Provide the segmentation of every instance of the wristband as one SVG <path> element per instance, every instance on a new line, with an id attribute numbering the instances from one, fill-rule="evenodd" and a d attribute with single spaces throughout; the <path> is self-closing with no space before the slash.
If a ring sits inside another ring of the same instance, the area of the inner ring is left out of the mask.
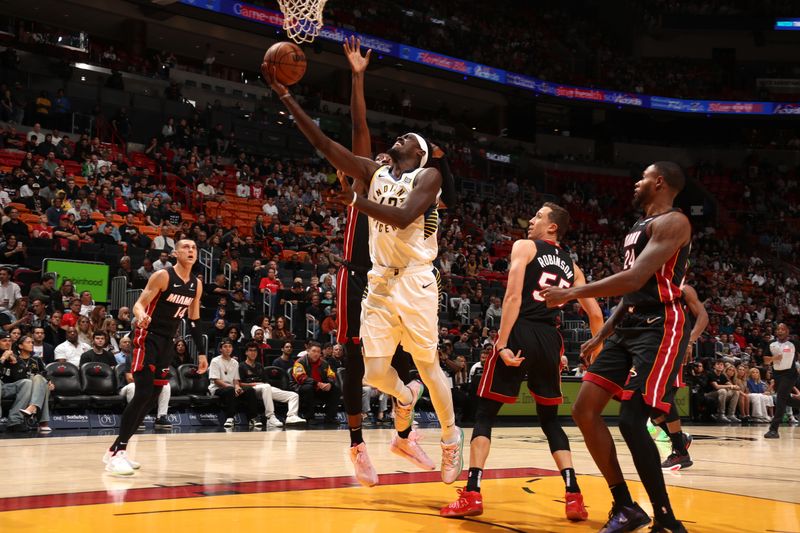
<path id="1" fill-rule="evenodd" d="M 353 197 L 351 201 L 346 205 L 351 206 L 352 206 L 356 203 L 357 199 L 357 194 L 355 191 L 351 191 L 353 192 Z"/>
<path id="2" fill-rule="evenodd" d="M 292 95 L 288 92 L 278 97 L 282 100 L 289 97 Z"/>

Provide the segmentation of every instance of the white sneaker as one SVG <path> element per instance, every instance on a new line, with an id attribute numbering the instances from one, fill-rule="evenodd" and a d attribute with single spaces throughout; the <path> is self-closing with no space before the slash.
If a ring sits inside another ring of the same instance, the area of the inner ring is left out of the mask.
<path id="1" fill-rule="evenodd" d="M 225 428 L 233 428 L 234 424 L 234 419 L 232 418 L 227 418 L 224 423 L 223 426 Z"/>
<path id="2" fill-rule="evenodd" d="M 249 421 L 249 427 L 253 429 L 260 429 L 264 426 L 259 416 L 258 418 L 254 418 Z"/>
<path id="3" fill-rule="evenodd" d="M 305 424 L 306 420 L 302 418 L 297 415 L 288 415 L 285 421 L 286 426 L 287 425 L 298 424 Z"/>
<path id="4" fill-rule="evenodd" d="M 130 476 L 134 474 L 134 470 L 126 456 L 126 451 L 120 450 L 109 457 L 107 461 L 103 460 L 106 464 L 105 470 L 115 475 L 124 476 Z M 110 455 L 110 451 L 106 453 Z"/>
<path id="5" fill-rule="evenodd" d="M 141 468 L 141 464 L 135 461 L 128 456 L 126 451 L 122 451 L 124 452 L 124 457 L 131 467 L 132 469 L 137 470 Z M 106 451 L 102 461 L 107 465 L 112 456 L 112 452 Z"/>
<path id="6" fill-rule="evenodd" d="M 453 443 L 447 443 L 441 442 L 442 453 L 441 474 L 443 482 L 449 485 L 458 479 L 463 469 L 463 449 L 464 437 L 463 430 L 456 428 L 459 432 L 459 436 L 457 441 Z"/>
<path id="7" fill-rule="evenodd" d="M 284 424 L 273 414 L 274 415 L 269 416 L 267 421 L 268 427 L 283 427 Z"/>

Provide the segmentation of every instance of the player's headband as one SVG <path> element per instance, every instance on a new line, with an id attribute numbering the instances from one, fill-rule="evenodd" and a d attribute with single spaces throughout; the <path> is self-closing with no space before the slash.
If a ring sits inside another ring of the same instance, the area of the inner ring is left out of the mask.
<path id="1" fill-rule="evenodd" d="M 428 160 L 429 151 L 428 144 L 422 136 L 416 133 L 410 133 L 417 141 L 420 147 L 424 153 L 421 159 L 420 163 L 419 168 L 425 167 Z"/>

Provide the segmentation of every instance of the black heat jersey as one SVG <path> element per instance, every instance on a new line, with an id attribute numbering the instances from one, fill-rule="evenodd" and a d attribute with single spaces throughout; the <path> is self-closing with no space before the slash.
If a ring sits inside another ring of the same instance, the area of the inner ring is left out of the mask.
<path id="1" fill-rule="evenodd" d="M 681 248 L 638 290 L 623 296 L 623 304 L 627 306 L 643 306 L 669 303 L 680 298 L 682 294 L 681 287 L 686 273 L 691 246 L 689 243 Z M 637 257 L 642 253 L 650 239 L 649 225 L 657 218 L 679 209 L 672 209 L 666 213 L 642 219 L 636 222 L 627 235 L 624 242 L 624 260 L 623 269 L 627 270 L 632 267 Z"/>
<path id="2" fill-rule="evenodd" d="M 372 264 L 369 252 L 369 232 L 368 219 L 367 215 L 361 213 L 352 206 L 347 207 L 347 220 L 345 230 L 343 250 L 344 260 L 350 267 L 366 272 L 372 268 Z"/>
<path id="3" fill-rule="evenodd" d="M 151 302 L 146 311 L 151 318 L 148 332 L 165 337 L 172 338 L 176 333 L 181 319 L 188 318 L 188 310 L 197 294 L 198 284 L 197 278 L 192 274 L 188 282 L 184 282 L 171 266 L 167 270 L 169 277 L 167 289 L 159 293 Z"/>
<path id="4" fill-rule="evenodd" d="M 573 285 L 575 278 L 573 261 L 569 254 L 552 241 L 535 240 L 537 251 L 536 255 L 526 267 L 519 317 L 531 321 L 555 324 L 556 318 L 561 311 L 557 308 L 548 308 L 543 297 L 540 295 L 540 291 L 546 287 L 551 286 L 567 288 Z"/>

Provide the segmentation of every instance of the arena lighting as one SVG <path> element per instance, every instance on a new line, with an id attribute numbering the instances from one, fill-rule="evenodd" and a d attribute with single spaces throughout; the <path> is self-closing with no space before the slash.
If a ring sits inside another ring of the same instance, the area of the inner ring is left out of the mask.
<path id="1" fill-rule="evenodd" d="M 800 18 L 788 18 L 786 19 L 780 18 L 776 20 L 774 27 L 775 30 L 784 31 L 800 31 Z"/>

